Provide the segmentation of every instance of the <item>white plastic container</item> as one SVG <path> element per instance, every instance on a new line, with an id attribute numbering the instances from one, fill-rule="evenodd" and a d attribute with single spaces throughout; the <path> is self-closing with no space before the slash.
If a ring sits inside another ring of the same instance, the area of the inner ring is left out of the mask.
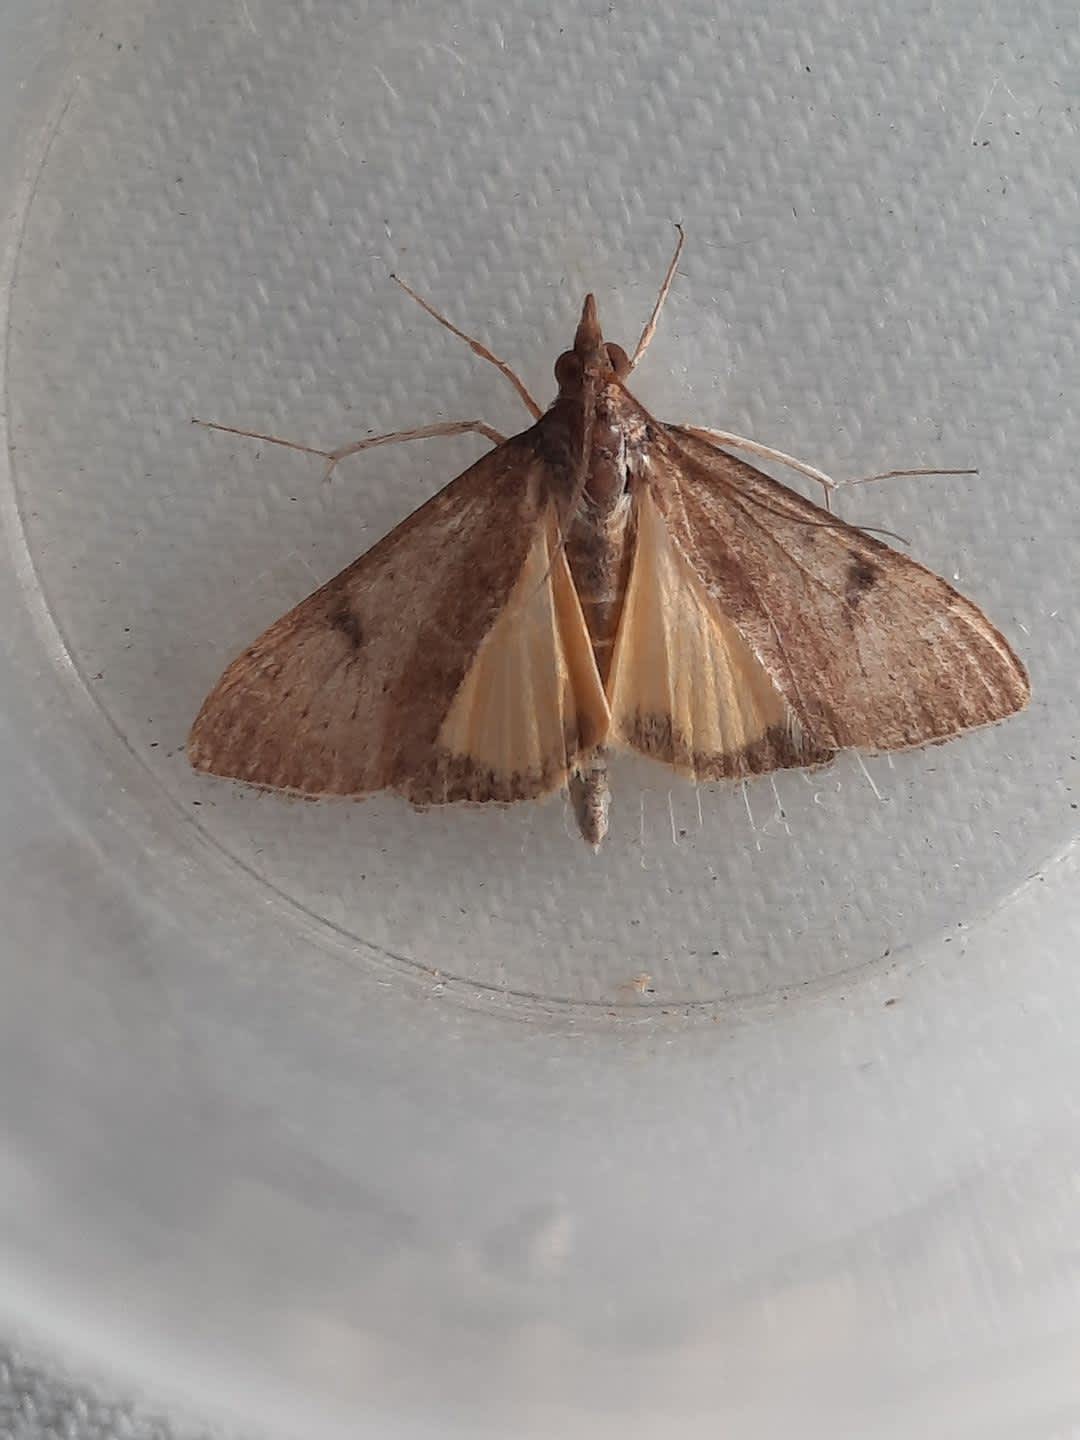
<path id="1" fill-rule="evenodd" d="M 1080 146 L 1066 91 L 1077 60 L 1071 10 L 860 7 L 557 4 L 310 3 L 48 5 L 12 0 L 2 19 L 4 417 L 0 840 L 0 1320 L 250 1426 L 357 1435 L 1039 1435 L 1078 1421 L 1078 1355 L 1076 750 L 1077 434 L 1074 216 Z M 509 388 L 387 282 L 393 269 L 513 362 L 541 395 L 589 288 L 611 339 L 634 340 L 669 255 L 672 219 L 688 228 L 686 261 L 635 392 L 661 417 L 731 427 L 848 476 L 904 465 L 979 466 L 978 477 L 888 482 L 844 497 L 846 517 L 896 530 L 1001 623 L 1031 666 L 1036 700 L 1024 717 L 945 747 L 700 795 L 643 761 L 619 764 L 611 838 L 594 860 L 557 802 L 533 808 L 416 814 L 398 800 L 305 806 L 190 774 L 181 752 L 188 723 L 224 663 L 268 622 L 369 545 L 480 452 L 473 439 L 376 451 L 320 486 L 316 461 L 192 428 L 192 414 L 323 444 L 435 420 L 479 416 L 509 432 L 528 423 Z"/>

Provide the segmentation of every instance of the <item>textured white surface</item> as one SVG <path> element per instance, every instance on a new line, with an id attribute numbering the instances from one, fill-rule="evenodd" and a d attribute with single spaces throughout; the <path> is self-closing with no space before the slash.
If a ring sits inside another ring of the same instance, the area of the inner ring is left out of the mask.
<path id="1" fill-rule="evenodd" d="M 4 799 L 10 946 L 0 1077 L 21 1077 L 0 1154 L 14 1178 L 6 1229 L 13 1293 L 72 1338 L 80 1304 L 107 1276 L 128 1299 L 110 1314 L 117 1352 L 139 1332 L 167 1371 L 185 1366 L 255 1414 L 270 1375 L 299 1404 L 318 1392 L 328 1415 L 530 1428 L 561 1414 L 643 1432 L 737 1421 L 740 1435 L 769 1434 L 813 1392 L 821 1414 L 909 1434 L 916 1417 L 953 1407 L 951 1434 L 987 1435 L 1006 1405 L 1056 1415 L 1080 1393 L 1053 1349 L 1076 1324 L 1073 1114 L 1074 904 L 1066 878 L 1077 822 L 1075 613 L 1077 541 L 1077 21 L 1067 4 L 915 4 L 369 3 L 193 3 L 12 10 L 25 53 L 46 56 L 14 105 L 5 385 L 12 473 L 4 509 L 11 535 L 4 721 L 13 774 Z M 636 390 L 656 414 L 748 433 L 843 476 L 908 465 L 979 466 L 978 477 L 893 481 L 844 496 L 845 515 L 892 529 L 987 609 L 1030 663 L 1036 699 L 1025 717 L 943 748 L 867 763 L 881 800 L 854 761 L 748 788 L 695 792 L 642 761 L 619 765 L 611 842 L 595 861 L 583 853 L 561 806 L 415 814 L 397 800 L 306 806 L 190 775 L 180 748 L 196 707 L 226 660 L 277 615 L 359 553 L 479 453 L 479 441 L 434 442 L 361 456 L 322 489 L 317 461 L 190 427 L 193 413 L 329 446 L 374 431 L 478 415 L 506 431 L 527 423 L 509 387 L 388 283 L 392 269 L 486 340 L 545 398 L 586 288 L 597 290 L 608 336 L 633 341 L 669 256 L 675 219 L 690 235 L 684 265 Z M 787 1366 L 790 1398 L 764 1382 Z"/>
<path id="2" fill-rule="evenodd" d="M 0 1434 L 7 1440 L 101 1440 L 183 1440 L 208 1440 L 207 1433 L 190 1423 L 177 1430 L 170 1419 L 134 1404 L 128 1397 L 102 1393 L 100 1387 L 81 1376 L 75 1378 L 40 1364 L 40 1357 L 31 1357 L 3 1346 L 0 1350 Z"/>

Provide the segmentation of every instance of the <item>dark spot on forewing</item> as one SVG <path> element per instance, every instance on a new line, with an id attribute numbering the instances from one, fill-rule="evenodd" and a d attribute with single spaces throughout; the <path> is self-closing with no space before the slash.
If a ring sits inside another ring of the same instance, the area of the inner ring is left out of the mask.
<path id="1" fill-rule="evenodd" d="M 856 555 L 850 560 L 847 573 L 846 597 L 850 605 L 857 606 L 863 596 L 875 586 L 881 574 L 879 566 L 863 556 Z"/>
<path id="2" fill-rule="evenodd" d="M 363 645 L 364 637 L 362 627 L 357 617 L 346 602 L 330 616 L 330 625 L 344 636 L 355 649 L 359 649 Z"/>

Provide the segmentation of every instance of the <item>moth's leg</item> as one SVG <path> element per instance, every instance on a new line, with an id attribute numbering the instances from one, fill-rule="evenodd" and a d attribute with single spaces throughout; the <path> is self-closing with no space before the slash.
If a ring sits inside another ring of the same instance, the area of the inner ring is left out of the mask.
<path id="1" fill-rule="evenodd" d="M 700 438 L 721 443 L 736 449 L 740 449 L 791 468 L 822 486 L 824 492 L 826 509 L 831 510 L 831 497 L 833 492 L 841 488 L 845 482 L 838 482 L 816 468 L 790 455 L 757 442 L 731 433 L 705 427 L 687 425 L 680 428 Z"/>
<path id="2" fill-rule="evenodd" d="M 534 418 L 540 418 L 542 410 L 522 381 L 507 363 L 498 357 L 485 346 L 462 331 L 413 290 L 395 274 L 391 274 L 391 278 L 430 315 L 452 333 L 467 343 L 475 354 L 493 364 L 511 383 Z"/>
<path id="3" fill-rule="evenodd" d="M 691 433 L 780 463 L 804 475 L 822 486 L 825 494 L 825 509 L 832 510 L 831 498 L 834 492 L 840 489 L 885 479 L 909 476 L 957 475 L 978 474 L 976 469 L 936 469 L 926 468 L 894 470 L 873 475 L 840 481 L 833 479 L 821 471 L 785 453 L 744 437 L 706 427 L 688 426 L 679 427 Z"/>
<path id="4" fill-rule="evenodd" d="M 838 486 L 853 486 L 865 484 L 885 479 L 902 477 L 947 476 L 976 475 L 980 472 L 976 469 L 967 468 L 958 469 L 914 468 L 916 469 L 899 469 L 863 477 L 855 478 L 839 482 L 833 482 Z"/>
<path id="5" fill-rule="evenodd" d="M 643 357 L 655 333 L 660 313 L 674 279 L 678 263 L 685 241 L 685 236 L 682 226 L 676 222 L 675 228 L 679 234 L 675 250 L 661 286 L 656 302 L 635 348 L 629 367 L 631 372 Z"/>
<path id="6" fill-rule="evenodd" d="M 304 453 L 321 457 L 327 462 L 323 478 L 327 482 L 338 462 L 347 457 L 377 446 L 412 440 L 451 436 L 473 432 L 482 434 L 495 445 L 503 444 L 507 438 L 483 421 L 471 420 L 439 423 L 409 430 L 368 437 L 332 450 L 319 449 L 271 435 L 193 418 L 193 422 L 203 427 L 260 440 Z"/>

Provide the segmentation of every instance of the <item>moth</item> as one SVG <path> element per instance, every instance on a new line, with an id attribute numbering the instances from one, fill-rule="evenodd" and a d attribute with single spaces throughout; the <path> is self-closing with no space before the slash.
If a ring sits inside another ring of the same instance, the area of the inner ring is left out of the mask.
<path id="1" fill-rule="evenodd" d="M 573 344 L 555 363 L 556 397 L 544 412 L 509 366 L 399 282 L 426 310 L 510 379 L 534 421 L 511 439 L 472 419 L 371 437 L 329 452 L 222 424 L 210 426 L 324 457 L 327 477 L 345 456 L 397 441 L 478 431 L 495 445 L 355 562 L 280 619 L 230 664 L 203 704 L 190 735 L 187 755 L 196 769 L 300 795 L 358 797 L 388 788 L 420 807 L 455 802 L 518 802 L 567 788 L 583 838 L 597 849 L 608 831 L 610 753 L 620 748 L 639 752 L 696 781 L 737 780 L 784 768 L 821 766 L 848 746 L 880 753 L 944 740 L 1020 711 L 1030 697 L 1027 673 L 1008 643 L 977 606 L 920 564 L 729 453 L 735 448 L 788 465 L 824 485 L 826 505 L 835 482 L 804 462 L 728 432 L 660 422 L 631 394 L 626 382 L 651 342 L 684 242 L 679 243 L 633 355 L 603 339 L 594 296 L 586 295 Z"/>

